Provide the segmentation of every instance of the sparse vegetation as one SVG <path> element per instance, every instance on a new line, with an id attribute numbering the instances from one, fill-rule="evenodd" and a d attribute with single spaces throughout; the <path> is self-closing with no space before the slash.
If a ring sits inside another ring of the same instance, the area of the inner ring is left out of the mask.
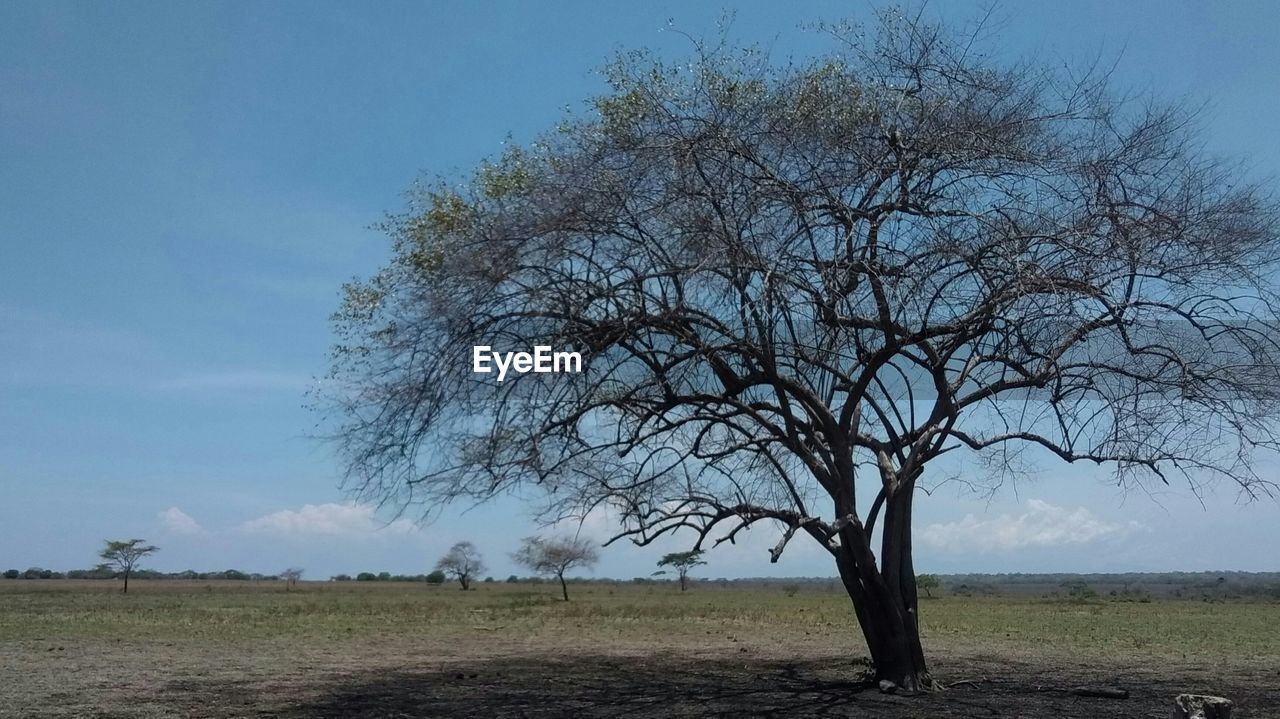
<path id="1" fill-rule="evenodd" d="M 588 674 L 591 684 L 615 688 L 649 665 L 663 682 L 677 682 L 686 666 L 661 664 L 658 656 L 720 656 L 758 672 L 777 677 L 779 661 L 846 667 L 849 656 L 867 666 L 860 636 L 847 626 L 848 605 L 841 588 L 827 582 L 703 583 L 699 591 L 683 594 L 651 582 L 584 582 L 575 584 L 573 602 L 562 602 L 535 587 L 499 582 L 474 592 L 440 591 L 423 601 L 421 582 L 310 582 L 287 594 L 271 582 L 141 581 L 127 599 L 93 581 L 0 582 L 0 686 L 5 687 L 6 710 L 58 719 L 80 716 L 224 716 L 237 712 L 233 697 L 247 691 L 255 702 L 299 703 L 333 691 L 326 676 L 354 677 L 365 671 L 386 682 L 405 667 L 478 666 L 470 671 L 503 671 L 514 642 L 551 672 L 586 672 L 586 662 L 611 661 L 609 674 Z M 1261 683 L 1280 665 L 1280 635 L 1274 631 L 1280 604 L 1259 598 L 1203 603 L 1199 598 L 1080 603 L 993 592 L 968 598 L 942 594 L 922 607 L 922 638 L 943 657 L 944 681 L 972 676 L 973 666 L 1004 683 L 1020 680 L 990 662 L 990 656 L 1017 656 L 1021 665 L 1065 683 L 1079 677 L 1080 667 L 1124 676 L 1131 667 L 1159 665 L 1163 676 L 1217 689 L 1236 697 L 1249 690 L 1245 683 L 1222 686 L 1231 676 Z M 390 704 L 386 688 L 364 695 L 359 711 L 332 711 L 325 716 L 422 716 L 422 708 Z M 572 703 L 580 675 L 560 676 L 545 700 Z M 875 716 L 963 716 L 936 713 L 921 698 Z M 476 714 L 510 692 L 485 693 L 470 680 L 462 684 L 476 704 L 465 713 Z M 1255 689 L 1252 716 L 1280 716 L 1280 698 Z M 107 690 L 99 677 L 125 670 L 131 678 L 129 691 Z M 959 688 L 940 694 L 938 701 L 966 700 L 985 690 Z M 1162 695 L 1134 704 L 1136 712 L 1170 701 Z M 56 691 L 69 697 L 60 707 L 43 703 Z M 859 707 L 876 700 L 862 693 L 849 699 Z M 656 684 L 654 699 L 672 699 Z M 407 688 L 424 686 L 418 678 L 404 681 Z M 791 597 L 784 589 L 792 584 L 802 589 Z M 279 717 L 308 716 L 280 709 Z M 503 689 L 518 678 L 504 674 Z M 1063 716 L 1022 711 L 1022 716 Z"/>

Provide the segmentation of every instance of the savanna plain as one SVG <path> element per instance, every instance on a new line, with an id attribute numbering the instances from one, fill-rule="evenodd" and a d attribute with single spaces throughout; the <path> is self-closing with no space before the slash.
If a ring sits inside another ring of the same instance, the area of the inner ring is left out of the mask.
<path id="1" fill-rule="evenodd" d="M 111 581 L 0 581 L 0 717 L 578 717 L 582 716 L 1169 717 L 1174 696 L 1183 692 L 1224 695 L 1236 701 L 1236 717 L 1280 717 L 1280 601 L 1264 598 L 1224 599 L 1211 596 L 1068 596 L 1059 591 L 967 594 L 944 589 L 922 602 L 922 631 L 934 674 L 947 689 L 918 696 L 882 695 L 865 677 L 865 651 L 847 598 L 835 583 L 747 585 L 699 582 L 684 593 L 670 583 L 573 583 L 566 603 L 553 585 L 484 582 L 471 591 L 409 582 L 304 582 L 290 589 L 280 582 L 134 581 L 126 595 Z M 1128 699 L 1085 698 L 1071 691 L 1080 685 L 1128 689 Z"/>

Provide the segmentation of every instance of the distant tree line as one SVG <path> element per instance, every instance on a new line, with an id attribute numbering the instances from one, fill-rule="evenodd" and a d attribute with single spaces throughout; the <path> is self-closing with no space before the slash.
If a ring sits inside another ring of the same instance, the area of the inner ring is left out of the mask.
<path id="1" fill-rule="evenodd" d="M 946 584 L 991 585 L 1017 585 L 1024 584 L 1043 585 L 1082 582 L 1090 584 L 1120 584 L 1179 585 L 1203 588 L 1213 587 L 1225 582 L 1245 586 L 1280 582 L 1280 572 L 1203 571 L 1199 572 L 1103 573 L 1072 574 L 1064 573 L 1015 573 L 938 575 Z"/>
<path id="2" fill-rule="evenodd" d="M 407 575 L 403 574 L 394 574 L 384 571 L 379 573 L 367 572 L 361 572 L 355 575 L 345 574 L 334 575 L 330 580 L 338 582 L 352 581 L 369 582 L 373 581 L 396 582 L 425 582 L 431 584 L 442 584 L 446 578 L 444 572 L 436 571 L 426 574 Z"/>
<path id="3" fill-rule="evenodd" d="M 248 572 L 232 569 L 219 571 L 203 572 L 188 570 L 177 572 L 165 572 L 143 569 L 136 569 L 131 572 L 131 579 L 164 580 L 193 580 L 280 581 L 284 579 L 283 575 Z M 122 572 L 111 568 L 96 567 L 88 569 L 77 569 L 64 572 L 51 570 L 38 567 L 34 567 L 24 570 L 8 569 L 1 576 L 6 579 L 83 579 L 106 580 L 117 579 L 122 576 Z"/>

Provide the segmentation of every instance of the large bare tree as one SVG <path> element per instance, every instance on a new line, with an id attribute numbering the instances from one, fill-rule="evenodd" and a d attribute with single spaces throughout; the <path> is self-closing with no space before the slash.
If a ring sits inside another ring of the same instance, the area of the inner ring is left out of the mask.
<path id="1" fill-rule="evenodd" d="M 603 508 L 619 518 L 618 537 L 645 544 L 673 532 L 698 550 L 759 522 L 779 529 L 774 562 L 796 534 L 818 543 L 835 562 L 879 676 L 911 691 L 933 685 L 920 643 L 911 525 L 918 490 L 940 480 L 937 459 L 954 452 L 1006 472 L 1017 452 L 1112 467 L 1120 483 L 1229 480 L 1252 496 L 1272 489 L 1252 471 L 1255 449 L 1276 449 L 1277 206 L 1236 167 L 1207 155 L 1193 117 L 1176 106 L 1117 98 L 1101 73 L 1056 71 L 1033 63 L 999 64 L 972 41 L 916 19 L 890 15 L 872 35 L 836 29 L 834 51 L 811 62 L 777 65 L 756 51 L 700 50 L 692 63 L 669 65 L 637 53 L 610 66 L 611 92 L 540 140 L 482 165 L 468 182 L 419 186 L 408 211 L 388 222 L 395 258 L 380 274 L 347 288 L 333 375 L 352 490 L 406 508 L 488 498 L 518 487 L 541 487 L 550 520 Z M 476 345 L 506 351 L 543 345 L 585 353 L 581 375 L 472 373 Z"/>

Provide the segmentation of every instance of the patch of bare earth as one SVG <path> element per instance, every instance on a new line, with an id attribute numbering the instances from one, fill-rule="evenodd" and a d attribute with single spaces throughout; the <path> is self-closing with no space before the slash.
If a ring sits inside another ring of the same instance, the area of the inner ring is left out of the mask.
<path id="1" fill-rule="evenodd" d="M 1066 655 L 1010 658 L 973 654 L 944 654 L 933 662 L 936 675 L 951 686 L 945 691 L 912 697 L 885 695 L 860 678 L 861 667 L 845 655 L 754 646 L 708 652 L 623 649 L 615 653 L 582 644 L 553 649 L 495 637 L 464 644 L 409 639 L 292 646 L 287 642 L 232 646 L 117 642 L 45 647 L 33 641 L 20 648 L 23 662 L 0 661 L 0 717 L 196 718 L 249 717 L 288 719 L 320 718 L 497 717 L 845 716 L 878 718 L 941 717 L 1168 718 L 1176 693 L 1195 692 L 1223 694 L 1236 701 L 1240 718 L 1280 716 L 1280 677 L 1275 668 L 1248 665 L 1221 672 L 1195 665 L 1119 666 Z M 1080 685 L 1120 687 L 1131 692 L 1127 700 L 1078 697 L 1069 690 Z"/>

